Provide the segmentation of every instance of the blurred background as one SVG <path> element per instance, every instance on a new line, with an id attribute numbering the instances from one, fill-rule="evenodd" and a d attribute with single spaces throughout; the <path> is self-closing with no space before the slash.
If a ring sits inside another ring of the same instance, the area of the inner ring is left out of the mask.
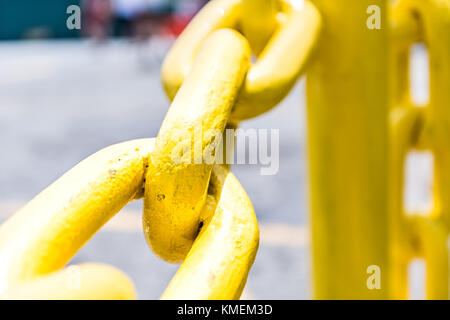
<path id="1" fill-rule="evenodd" d="M 155 137 L 169 106 L 160 81 L 159 72 L 162 60 L 173 42 L 193 16 L 208 1 L 198 0 L 48 0 L 44 1 L 26 0 L 0 1 L 0 223 L 81 160 L 102 148 L 125 140 L 148 137 Z M 271 176 L 261 176 L 259 165 L 234 165 L 233 170 L 252 200 L 260 224 L 261 236 L 260 248 L 243 297 L 249 299 L 310 299 L 310 262 L 309 251 L 305 120 L 304 80 L 301 80 L 288 97 L 274 110 L 255 119 L 243 122 L 242 128 L 280 129 L 280 165 L 278 174 Z M 138 201 L 130 204 L 107 224 L 75 257 L 71 263 L 94 261 L 112 264 L 127 273 L 134 281 L 140 299 L 157 299 L 179 267 L 159 260 L 147 246 L 141 228 L 142 203 Z M 410 206 L 426 206 L 430 197 L 432 155 L 424 153 L 414 153 L 408 158 L 406 203 Z M 426 51 L 421 47 L 414 47 L 413 52 L 413 90 L 418 101 L 427 101 L 427 75 Z M 66 8 L 71 5 L 79 5 L 81 9 L 81 30 L 68 30 Z M 411 266 L 414 292 L 421 292 L 423 267 L 419 261 Z"/>

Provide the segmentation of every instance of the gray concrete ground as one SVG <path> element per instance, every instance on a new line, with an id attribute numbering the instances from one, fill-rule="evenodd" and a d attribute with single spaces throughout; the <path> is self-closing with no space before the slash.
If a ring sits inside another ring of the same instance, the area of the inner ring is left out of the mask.
<path id="1" fill-rule="evenodd" d="M 161 123 L 169 105 L 160 83 L 159 65 L 169 44 L 161 41 L 139 46 L 125 41 L 108 43 L 101 46 L 86 42 L 0 42 L 0 190 L 0 219 L 4 220 L 18 208 L 85 157 L 108 145 L 131 139 L 156 136 Z M 244 128 L 280 129 L 280 171 L 274 176 L 261 176 L 258 165 L 235 165 L 233 170 L 251 198 L 261 227 L 261 246 L 249 278 L 244 297 L 259 299 L 303 299 L 309 297 L 310 265 L 307 226 L 307 201 L 305 153 L 304 86 L 301 82 L 285 101 L 271 112 L 242 124 Z M 140 298 L 157 299 L 178 267 L 159 260 L 148 248 L 140 229 L 139 215 L 142 203 L 133 203 L 120 213 L 81 250 L 72 262 L 95 261 L 109 263 L 125 271 L 135 282 Z M 422 187 L 409 193 L 411 199 L 423 198 L 428 188 L 429 171 L 427 160 L 413 160 L 411 172 L 419 177 Z"/>

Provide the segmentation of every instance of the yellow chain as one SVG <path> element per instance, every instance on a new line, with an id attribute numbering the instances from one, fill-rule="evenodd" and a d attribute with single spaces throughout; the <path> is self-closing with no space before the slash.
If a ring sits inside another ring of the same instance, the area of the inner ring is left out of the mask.
<path id="1" fill-rule="evenodd" d="M 177 164 L 171 159 L 174 149 L 184 145 L 192 150 L 196 148 L 194 130 L 199 127 L 202 132 L 212 131 L 222 133 L 227 122 L 256 116 L 274 106 L 286 95 L 302 72 L 316 42 L 320 27 L 320 16 L 312 4 L 307 1 L 302 9 L 296 9 L 286 2 L 280 8 L 284 8 L 278 27 L 267 32 L 270 37 L 257 62 L 248 72 L 250 60 L 250 49 L 245 38 L 228 28 L 237 28 L 241 22 L 254 19 L 248 30 L 265 23 L 259 19 L 252 18 L 245 9 L 255 8 L 275 14 L 273 1 L 265 1 L 263 5 L 254 1 L 217 0 L 209 3 L 197 16 L 181 35 L 168 54 L 162 68 L 163 83 L 170 98 L 174 100 L 158 135 L 147 175 L 144 215 L 144 229 L 148 242 L 157 255 L 169 262 L 181 262 L 189 250 L 202 222 L 199 217 L 205 201 L 209 178 L 213 163 L 201 165 L 192 158 L 189 164 Z M 207 134 L 196 138 L 201 142 L 199 146 L 200 164 L 205 150 L 215 143 L 217 136 Z"/>
<path id="2" fill-rule="evenodd" d="M 108 147 L 87 158 L 60 178 L 31 201 L 0 227 L 0 272 L 1 298 L 10 299 L 131 299 L 135 297 L 134 287 L 131 281 L 121 272 L 112 267 L 100 264 L 83 264 L 62 269 L 83 245 L 115 214 L 130 201 L 138 198 L 144 183 L 145 168 L 154 146 L 154 139 L 140 139 Z M 223 167 L 215 167 L 212 174 L 210 192 L 204 214 L 205 227 L 197 238 L 196 243 L 162 298 L 215 298 L 230 299 L 239 297 L 245 283 L 249 269 L 254 260 L 258 245 L 258 230 L 253 208 L 245 192 L 234 176 Z M 204 274 L 217 275 L 213 279 Z M 231 257 L 241 257 L 237 261 Z"/>
<path id="3" fill-rule="evenodd" d="M 213 33 L 208 37 L 198 55 L 197 61 L 176 96 L 162 125 L 158 135 L 147 173 L 144 203 L 144 228 L 147 239 L 154 252 L 163 259 L 172 262 L 182 262 L 196 237 L 200 223 L 199 216 L 205 202 L 211 172 L 214 162 L 206 163 L 204 154 L 217 141 L 216 132 L 223 132 L 232 108 L 242 84 L 250 62 L 250 51 L 247 41 L 238 33 L 229 29 L 222 29 Z M 182 149 L 188 148 L 192 150 L 189 161 L 179 164 L 173 161 L 173 153 L 180 145 Z M 194 154 L 200 155 L 195 160 Z M 197 135 L 195 130 L 201 131 Z"/>
<path id="4" fill-rule="evenodd" d="M 232 111 L 231 120 L 236 121 L 248 119 L 268 111 L 279 103 L 289 92 L 297 80 L 304 72 L 310 57 L 317 42 L 321 28 L 321 20 L 319 12 L 309 1 L 305 1 L 303 8 L 294 7 L 287 1 L 279 2 L 281 11 L 277 15 L 277 26 L 272 33 L 266 45 L 258 56 L 258 60 L 250 69 L 239 97 Z M 244 21 L 255 21 L 251 26 L 258 25 L 264 27 L 265 21 L 259 20 L 258 12 L 243 12 L 241 6 L 243 2 L 236 0 L 217 0 L 211 2 L 197 15 L 179 38 L 168 54 L 163 64 L 162 71 L 162 78 L 165 90 L 170 99 L 173 99 L 193 65 L 198 51 L 207 36 L 215 30 L 222 28 L 234 28 L 239 30 L 240 24 Z M 262 4 L 271 4 L 271 1 L 263 1 Z M 254 7 L 265 8 L 261 3 Z"/>
<path id="5" fill-rule="evenodd" d="M 123 273 L 109 266 L 94 263 L 64 268 L 71 258 L 107 221 L 130 201 L 144 197 L 144 232 L 149 245 L 159 257 L 171 262 L 184 261 L 162 296 L 163 299 L 236 299 L 240 297 L 258 248 L 259 235 L 254 210 L 243 188 L 226 167 L 215 163 L 216 144 L 226 126 L 237 126 L 239 121 L 257 116 L 271 109 L 284 98 L 305 70 L 317 44 L 322 25 L 321 16 L 315 6 L 306 0 L 301 8 L 296 1 L 278 0 L 214 0 L 204 7 L 178 39 L 166 57 L 161 73 L 165 91 L 173 102 L 156 139 L 133 140 L 106 148 L 83 161 L 42 192 L 0 227 L 0 297 L 14 299 L 48 298 L 53 299 L 129 299 L 135 297 L 133 284 Z M 406 298 L 407 280 L 406 265 L 413 257 L 423 257 L 427 264 L 427 298 L 448 298 L 448 261 L 446 241 L 450 227 L 450 108 L 450 38 L 450 0 L 399 0 L 390 2 L 389 31 L 393 38 L 390 70 L 392 85 L 389 102 L 387 88 L 376 68 L 387 71 L 387 32 L 373 33 L 367 29 L 358 29 L 351 38 L 328 25 L 315 62 L 311 67 L 308 89 L 311 186 L 313 221 L 312 227 L 315 295 L 324 298 L 363 297 Z M 436 185 L 433 211 L 425 216 L 406 217 L 402 203 L 405 156 L 411 148 L 427 149 L 433 151 Z M 408 62 L 410 45 L 423 40 L 430 52 L 430 104 L 424 108 L 415 107 L 409 96 Z M 329 24 L 338 23 L 350 32 L 353 27 L 346 16 L 360 17 L 370 1 L 354 1 L 348 12 L 328 0 L 314 0 Z M 384 290 L 368 292 L 364 286 L 364 269 L 370 263 L 380 263 L 387 271 Z M 357 57 L 366 73 L 360 73 L 355 62 L 355 53 L 370 53 L 378 63 L 370 64 L 362 54 Z M 373 168 L 392 173 L 390 179 L 373 180 Z M 351 117 L 330 106 L 336 99 L 338 107 L 350 107 L 358 112 Z M 328 52 L 332 48 L 348 54 L 344 57 L 334 56 Z M 353 133 L 365 134 L 354 139 L 352 147 L 348 140 Z M 355 38 L 370 46 L 360 50 Z M 385 185 L 389 187 L 389 200 L 382 192 Z M 389 169 L 384 167 L 384 152 L 389 160 Z M 342 179 L 351 179 L 346 188 L 342 188 Z M 331 264 L 340 276 L 328 273 Z M 386 126 L 387 105 L 392 105 Z M 251 64 L 251 52 L 257 57 L 256 63 Z M 384 12 L 389 1 L 380 1 Z M 367 79 L 366 74 L 376 75 L 375 79 Z M 184 157 L 184 149 L 194 150 Z M 75 271 L 77 284 L 71 283 Z M 361 100 L 369 104 L 361 109 Z M 351 89 L 354 96 L 345 97 Z"/>
<path id="6" fill-rule="evenodd" d="M 216 141 L 229 121 L 237 121 L 255 116 L 270 109 L 285 96 L 303 71 L 317 40 L 321 24 L 318 12 L 308 1 L 302 9 L 291 6 L 289 2 L 272 0 L 260 3 L 254 0 L 215 0 L 206 6 L 191 23 L 176 42 L 165 61 L 162 70 L 164 86 L 173 103 L 156 139 L 145 139 L 126 142 L 106 148 L 83 161 L 42 192 L 0 227 L 0 294 L 1 298 L 100 299 L 127 299 L 135 297 L 133 285 L 127 277 L 113 267 L 97 264 L 84 264 L 76 267 L 79 285 L 75 290 L 66 284 L 70 280 L 72 267 L 62 268 L 99 228 L 130 201 L 144 197 L 144 231 L 150 245 L 157 255 L 168 261 L 175 262 L 184 261 L 163 295 L 164 299 L 236 299 L 240 297 L 258 247 L 259 232 L 253 208 L 243 188 L 225 166 L 214 165 Z M 187 163 L 176 163 L 173 158 L 180 146 L 199 150 L 203 161 L 206 150 L 211 153 L 210 161 L 198 163 L 191 155 Z M 258 57 L 257 63 L 250 68 L 250 45 Z M 250 17 L 253 9 L 258 9 L 265 20 Z M 198 126 L 202 129 L 200 146 L 196 144 L 195 136 Z"/>

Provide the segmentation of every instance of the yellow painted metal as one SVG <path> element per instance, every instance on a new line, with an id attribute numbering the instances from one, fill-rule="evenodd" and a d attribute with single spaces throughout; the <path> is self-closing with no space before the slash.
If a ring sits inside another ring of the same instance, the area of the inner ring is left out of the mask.
<path id="1" fill-rule="evenodd" d="M 259 233 L 255 215 L 251 203 L 236 178 L 224 167 L 216 165 L 211 176 L 208 200 L 201 218 L 203 226 L 192 248 L 180 268 L 163 294 L 162 299 L 182 299 L 186 297 L 193 299 L 238 299 L 242 293 L 249 270 L 255 258 L 259 241 Z"/>
<path id="2" fill-rule="evenodd" d="M 276 0 L 242 0 L 241 9 L 243 18 L 239 22 L 239 27 L 249 42 L 255 55 L 259 55 L 266 45 L 274 31 L 275 31 L 279 24 L 277 18 L 277 14 L 280 10 L 281 6 L 280 1 Z"/>
<path id="3" fill-rule="evenodd" d="M 201 11 L 196 15 L 176 41 L 165 58 L 161 70 L 161 75 L 164 88 L 170 100 L 173 100 L 178 90 L 189 73 L 194 63 L 197 54 L 206 37 L 213 31 L 223 28 L 231 28 L 237 25 L 240 14 L 240 0 L 213 0 L 203 7 Z"/>
<path id="4" fill-rule="evenodd" d="M 132 200 L 142 184 L 144 177 L 144 158 L 148 152 L 149 146 L 144 145 L 139 140 L 131 143 L 116 145 L 102 150 L 79 164 L 41 193 L 1 226 L 0 233 L 0 279 L 1 287 L 7 287 L 15 282 L 27 280 L 41 274 L 45 274 L 62 268 L 80 248 L 113 214 L 117 212 L 127 203 Z"/>
<path id="5" fill-rule="evenodd" d="M 416 215 L 409 218 L 409 223 L 407 224 L 411 229 L 410 231 L 413 237 L 412 242 L 415 246 L 415 257 L 419 257 L 423 258 L 426 264 L 425 291 L 425 299 L 438 299 L 440 300 L 448 299 L 448 286 L 449 288 L 448 277 L 449 268 L 448 259 L 448 248 L 447 243 L 448 235 L 448 231 L 441 221 L 437 221 L 427 216 Z"/>
<path id="6" fill-rule="evenodd" d="M 237 32 L 225 27 L 237 27 L 237 19 L 242 12 L 241 1 L 217 0 L 208 5 L 187 29 L 177 42 L 163 67 L 166 89 L 176 97 L 156 139 L 135 140 L 106 148 L 80 163 L 35 198 L 0 227 L 0 293 L 3 298 L 116 299 L 134 298 L 133 285 L 125 275 L 111 267 L 94 264 L 74 266 L 63 269 L 65 265 L 94 233 L 129 201 L 144 197 L 144 231 L 151 246 L 158 255 L 171 262 L 178 262 L 187 257 L 162 298 L 182 298 L 239 299 L 258 248 L 258 230 L 252 206 L 243 189 L 225 166 L 214 166 L 214 145 L 209 161 L 203 157 L 206 151 L 222 133 L 225 127 L 237 127 L 236 121 L 227 123 L 250 66 L 250 47 L 247 40 Z M 320 27 L 320 20 L 313 6 L 308 3 L 301 12 L 285 3 L 280 6 L 281 14 L 271 18 L 279 28 L 267 27 L 267 36 L 275 32 L 265 50 L 271 49 L 268 55 L 263 52 L 260 59 L 268 67 L 278 67 L 282 72 L 274 73 L 274 77 L 292 85 L 309 57 Z M 174 156 L 188 145 L 193 151 L 188 162 L 176 163 Z M 298 45 L 289 44 L 308 24 L 309 19 L 313 23 L 311 31 L 305 33 L 305 43 Z M 258 36 L 250 23 L 242 27 L 253 36 L 251 42 L 258 46 Z M 72 270 L 76 270 L 78 285 L 75 289 L 66 284 L 71 281 Z M 295 66 L 293 71 L 281 63 L 282 58 Z M 200 131 L 200 146 L 195 135 L 198 128 L 206 132 Z M 183 46 L 186 41 L 192 42 L 187 52 Z M 279 48 L 290 51 L 283 55 Z M 268 16 L 273 14 L 270 8 L 266 11 Z M 288 79 L 280 79 L 284 73 Z"/>
<path id="7" fill-rule="evenodd" d="M 272 36 L 258 57 L 257 61 L 250 69 L 242 91 L 236 105 L 231 114 L 232 119 L 243 120 L 255 117 L 270 110 L 280 102 L 290 91 L 300 76 L 304 74 L 320 34 L 322 22 L 319 12 L 309 1 L 305 1 L 304 6 L 300 9 L 291 7 L 284 20 L 280 24 L 279 28 L 275 30 Z"/>
<path id="8" fill-rule="evenodd" d="M 279 5 L 281 18 L 277 20 L 277 26 L 260 54 L 257 61 L 250 69 L 239 97 L 231 115 L 234 122 L 254 117 L 271 109 L 284 98 L 298 79 L 303 73 L 311 56 L 320 33 L 321 25 L 320 14 L 310 2 L 306 1 L 302 8 L 290 5 L 290 1 L 284 1 Z M 251 37 L 255 35 L 254 29 L 257 24 L 262 25 L 266 22 L 261 20 L 251 12 L 244 12 L 241 1 L 225 0 L 214 0 L 207 5 L 184 31 L 170 51 L 164 62 L 161 74 L 165 90 L 171 100 L 175 97 L 176 93 L 191 69 L 198 51 L 206 37 L 215 30 L 222 28 L 239 28 L 239 22 L 251 20 L 251 23 L 242 25 L 243 30 L 249 32 Z M 265 31 L 260 34 L 266 38 L 272 26 L 272 22 L 262 27 Z M 257 12 L 268 12 L 273 11 L 272 7 L 268 10 L 261 5 L 261 10 Z M 254 6 L 251 1 L 243 7 Z M 263 1 L 263 5 L 273 4 L 269 1 Z M 251 42 L 261 42 L 259 38 Z"/>
<path id="9" fill-rule="evenodd" d="M 123 273 L 112 267 L 99 264 L 85 264 L 63 268 L 75 254 L 100 228 L 109 219 L 129 201 L 141 197 L 143 193 L 145 170 L 154 147 L 154 139 L 141 139 L 126 142 L 106 148 L 86 159 L 64 175 L 35 198 L 0 227 L 0 298 L 9 299 L 131 299 L 135 297 L 133 284 Z M 163 297 L 168 299 L 177 297 L 183 299 L 204 298 L 239 299 L 258 248 L 259 233 L 253 207 L 245 192 L 236 179 L 226 168 L 217 166 L 212 171 L 211 185 L 208 190 L 208 204 L 202 213 L 201 220 L 204 224 L 200 234 L 185 262 L 177 273 Z"/>
<path id="10" fill-rule="evenodd" d="M 389 257 L 388 175 L 388 127 L 387 122 L 389 107 L 388 34 L 385 23 L 380 31 L 366 28 L 367 8 L 374 4 L 379 6 L 382 18 L 387 16 L 387 1 L 359 0 L 343 0 L 339 1 L 313 0 L 324 20 L 324 29 L 317 49 L 317 53 L 307 72 L 307 99 L 310 191 L 314 297 L 320 299 L 381 299 L 389 297 L 390 262 Z M 377 265 L 381 271 L 381 288 L 370 290 L 367 286 L 367 267 Z"/>
<path id="11" fill-rule="evenodd" d="M 247 71 L 250 64 L 250 49 L 244 37 L 232 29 L 222 29 L 212 33 L 205 41 L 198 55 L 196 62 L 176 96 L 160 129 L 148 168 L 145 189 L 143 225 L 147 241 L 155 253 L 163 259 L 170 262 L 179 262 L 183 261 L 198 233 L 199 217 L 205 202 L 211 172 L 215 156 L 209 161 L 205 157 L 208 149 L 215 147 L 223 132 Z M 187 161 L 180 163 L 174 159 L 174 151 L 181 159 L 183 150 L 189 150 Z"/>
<path id="12" fill-rule="evenodd" d="M 448 201 L 450 188 L 448 171 L 450 162 L 448 146 L 450 127 L 450 83 L 450 0 L 428 0 L 424 1 L 402 0 L 395 3 L 392 10 L 393 26 L 392 57 L 393 77 L 391 123 L 391 159 L 390 213 L 392 220 L 392 242 L 393 288 L 392 296 L 396 298 L 408 298 L 406 268 L 412 257 L 419 257 L 425 260 L 427 270 L 426 285 L 426 298 L 431 299 L 447 299 L 449 274 L 447 241 L 448 231 L 448 213 L 450 209 Z M 403 208 L 403 196 L 404 164 L 407 152 L 413 148 L 432 150 L 434 157 L 434 188 L 433 211 L 415 214 L 411 217 Z M 429 53 L 430 79 L 430 100 L 427 106 L 420 108 L 413 103 L 410 95 L 408 67 L 410 58 L 409 51 L 412 45 L 418 41 L 426 43 Z"/>
<path id="13" fill-rule="evenodd" d="M 319 34 L 321 22 L 319 13 L 311 3 L 306 2 L 303 8 L 294 7 L 285 2 L 280 13 L 286 16 L 269 40 L 255 65 L 250 68 L 250 50 L 247 40 L 237 32 L 225 27 L 236 28 L 236 23 L 254 19 L 247 10 L 258 5 L 263 15 L 274 14 L 275 2 L 267 1 L 262 3 L 217 0 L 207 5 L 185 30 L 170 51 L 162 66 L 162 75 L 164 86 L 173 103 L 159 133 L 147 174 L 143 223 L 147 240 L 154 252 L 166 261 L 179 262 L 183 260 L 190 248 L 198 232 L 199 215 L 205 201 L 208 182 L 213 163 L 205 164 L 201 156 L 223 131 L 227 122 L 234 126 L 242 119 L 255 116 L 273 107 L 287 94 L 304 69 Z M 192 150 L 189 163 L 180 164 L 173 161 L 173 154 L 185 149 Z M 255 36 L 255 22 L 242 26 Z M 298 41 L 299 36 L 303 37 L 302 41 Z M 196 128 L 200 135 L 196 137 Z M 208 130 L 215 130 L 209 135 Z"/>
<path id="14" fill-rule="evenodd" d="M 415 142 L 420 131 L 423 120 L 423 113 L 421 109 L 408 105 L 399 105 L 391 110 L 389 120 L 390 147 L 389 164 L 390 179 L 389 182 L 389 203 L 390 227 L 391 243 L 390 252 L 392 273 L 390 285 L 391 289 L 390 297 L 401 299 L 407 299 L 407 267 L 408 263 L 415 254 L 415 249 L 413 245 L 413 234 L 412 229 L 404 211 L 403 204 L 404 176 L 404 162 L 409 148 Z"/>
<path id="15" fill-rule="evenodd" d="M 321 12 L 325 25 L 317 56 L 308 71 L 307 80 L 309 143 L 314 277 L 315 298 L 408 299 L 407 267 L 413 257 L 425 258 L 427 270 L 426 283 L 426 297 L 430 299 L 448 299 L 448 251 L 446 241 L 448 235 L 450 204 L 450 156 L 448 145 L 450 130 L 450 9 L 450 0 L 341 1 L 339 6 L 325 0 L 312 1 Z M 435 182 L 433 211 L 425 215 L 407 213 L 403 206 L 405 158 L 411 148 L 430 149 L 434 154 Z M 423 41 L 428 47 L 430 59 L 430 101 L 428 106 L 420 108 L 411 101 L 409 81 L 409 54 L 412 43 Z M 381 9 L 382 28 L 374 31 L 366 27 L 367 7 L 375 4 Z M 378 265 L 381 271 L 381 289 L 369 289 L 365 283 L 369 276 L 366 272 L 368 265 Z"/>
<path id="16" fill-rule="evenodd" d="M 120 271 L 110 266 L 98 264 L 90 263 L 72 266 L 22 282 L 8 290 L 1 298 L 12 300 L 31 300 L 35 299 L 46 300 L 122 300 L 135 298 L 135 289 L 129 278 Z"/>
<path id="17" fill-rule="evenodd" d="M 164 87 L 173 103 L 156 139 L 135 140 L 106 148 L 82 162 L 45 190 L 0 227 L 0 298 L 129 299 L 135 296 L 132 283 L 120 271 L 104 265 L 88 264 L 62 268 L 90 237 L 129 201 L 144 197 L 144 230 L 148 242 L 157 255 L 170 262 L 184 262 L 164 293 L 162 299 L 235 299 L 240 297 L 258 247 L 258 228 L 252 206 L 244 190 L 225 166 L 214 164 L 216 144 L 225 127 L 236 127 L 238 122 L 268 111 L 283 98 L 308 65 L 307 89 L 314 297 L 330 299 L 408 299 L 407 266 L 413 257 L 422 257 L 427 265 L 426 298 L 448 299 L 449 270 L 447 240 L 450 227 L 450 152 L 450 0 L 340 0 L 339 5 L 329 0 L 306 1 L 301 9 L 291 1 L 216 0 L 210 2 L 185 30 L 169 53 L 162 69 Z M 407 153 L 412 147 L 433 151 L 435 172 L 434 205 L 431 213 L 408 215 L 403 207 L 404 164 Z M 409 83 L 409 52 L 411 45 L 422 40 L 430 52 L 430 103 L 421 109 L 411 101 Z M 383 26 L 380 30 L 366 28 L 367 9 L 373 5 L 380 9 Z M 370 288 L 367 283 L 371 266 L 380 267 L 381 288 Z M 251 48 L 259 60 L 250 66 Z M 71 285 L 74 269 L 76 273 L 76 288 Z M 191 150 L 186 159 L 182 153 Z"/>
<path id="18" fill-rule="evenodd" d="M 427 110 L 424 130 L 425 142 L 429 136 L 430 146 L 434 156 L 434 204 L 431 219 L 436 222 L 432 233 L 426 233 L 421 237 L 424 249 L 424 255 L 427 265 L 427 298 L 449 299 L 449 269 L 447 240 L 450 229 L 450 151 L 449 145 L 450 137 L 450 0 L 428 0 L 426 1 L 413 1 L 419 10 L 423 28 L 424 40 L 429 51 L 430 79 L 430 101 Z M 445 230 L 443 234 L 437 230 Z"/>
<path id="19" fill-rule="evenodd" d="M 111 146 L 93 155 L 79 164 L 42 192 L 3 224 L 0 228 L 0 286 L 3 291 L 15 285 L 58 270 L 64 267 L 79 249 L 94 235 L 97 230 L 126 204 L 133 199 L 143 185 L 145 162 L 149 152 L 152 148 L 152 142 L 137 141 Z M 129 282 L 125 283 L 122 276 L 122 286 L 132 286 Z M 108 291 L 107 296 L 114 294 Z"/>
<path id="20" fill-rule="evenodd" d="M 215 149 L 225 127 L 237 127 L 237 120 L 261 113 L 274 106 L 260 106 L 266 99 L 276 103 L 287 93 L 304 69 L 318 36 L 321 22 L 317 10 L 308 2 L 302 9 L 275 0 L 267 1 L 261 7 L 254 1 L 218 0 L 206 6 L 174 45 L 162 69 L 165 87 L 174 100 L 157 138 L 131 141 L 109 147 L 81 162 L 31 201 L 0 228 L 0 294 L 2 298 L 19 299 L 129 299 L 135 297 L 133 285 L 125 275 L 111 267 L 97 264 L 63 267 L 102 225 L 130 201 L 144 197 L 144 230 L 147 240 L 158 256 L 172 262 L 181 262 L 187 256 L 162 298 L 236 299 L 240 297 L 257 250 L 259 234 L 253 208 L 245 192 L 226 166 L 215 165 Z M 230 115 L 241 91 L 247 92 L 250 98 L 243 107 L 235 107 L 236 115 L 229 123 Z M 263 50 L 252 74 L 248 75 L 251 51 L 249 41 L 256 53 Z M 257 8 L 261 17 L 267 17 L 265 26 L 250 17 L 249 12 Z M 188 155 L 188 163 L 182 154 L 186 147 L 194 152 Z M 236 31 L 226 27 L 245 30 L 248 40 Z M 299 35 L 304 36 L 304 41 L 295 43 Z M 77 283 L 75 288 L 67 284 L 73 280 Z M 210 151 L 209 158 L 205 158 L 205 151 Z M 265 29 L 263 33 L 257 31 L 258 27 Z"/>
<path id="21" fill-rule="evenodd" d="M 447 143 L 450 139 L 450 1 L 446 0 L 423 0 L 425 1 L 409 0 L 411 7 L 415 9 L 419 16 L 423 38 L 429 52 L 430 80 L 430 98 L 429 105 L 426 109 L 426 121 L 424 127 L 424 138 L 428 143 L 428 147 L 433 151 L 434 157 L 435 178 L 434 201 L 434 209 L 432 216 L 443 221 L 448 229 L 450 226 L 450 174 L 450 150 Z"/>

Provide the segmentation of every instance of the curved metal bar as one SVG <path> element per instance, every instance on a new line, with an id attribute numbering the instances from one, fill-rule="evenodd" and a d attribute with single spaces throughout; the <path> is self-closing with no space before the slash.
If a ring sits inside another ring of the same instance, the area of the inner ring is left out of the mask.
<path id="1" fill-rule="evenodd" d="M 224 166 L 216 165 L 212 173 L 207 204 L 201 218 L 203 226 L 188 255 L 162 296 L 161 299 L 210 299 L 239 299 L 246 282 L 247 277 L 255 258 L 259 243 L 259 232 L 256 219 L 252 205 L 244 190 L 235 177 Z"/>
<path id="2" fill-rule="evenodd" d="M 139 139 L 108 147 L 87 158 L 65 174 L 27 204 L 0 227 L 0 293 L 6 292 L 10 287 L 63 268 L 76 253 L 110 218 L 135 197 L 143 186 L 146 162 L 153 147 L 154 139 Z M 129 283 L 123 283 L 124 286 L 133 286 Z"/>
<path id="3" fill-rule="evenodd" d="M 303 74 L 319 38 L 322 24 L 322 20 L 319 12 L 312 3 L 307 0 L 302 8 L 290 5 L 290 1 L 280 1 L 281 15 L 270 38 L 258 56 L 258 61 L 251 67 L 231 116 L 231 120 L 235 122 L 257 116 L 276 106 L 289 92 L 299 77 Z M 253 32 L 246 30 L 248 15 L 244 10 L 247 6 L 242 7 L 241 1 L 231 0 L 216 0 L 208 4 L 183 32 L 169 52 L 164 62 L 161 73 L 164 87 L 169 98 L 173 99 L 185 78 L 192 68 L 198 51 L 204 41 L 212 31 L 222 28 L 238 28 L 244 21 L 243 30 L 249 32 L 251 42 L 261 42 L 252 38 Z M 261 13 L 274 12 L 272 2 L 264 2 L 271 8 L 261 8 Z M 262 31 L 260 35 L 266 37 L 267 31 Z"/>
<path id="4" fill-rule="evenodd" d="M 135 295 L 133 283 L 122 272 L 110 266 L 92 263 L 62 268 L 100 227 L 129 201 L 138 198 L 144 183 L 144 173 L 149 155 L 153 151 L 154 139 L 139 139 L 111 146 L 100 151 L 83 161 L 51 185 L 0 227 L 1 286 L 0 298 L 7 299 L 134 299 Z M 169 299 L 236 299 L 240 297 L 258 248 L 259 233 L 253 207 L 244 190 L 237 180 L 225 167 L 215 166 L 212 172 L 207 204 L 203 210 L 200 219 L 202 225 L 201 230 L 185 261 L 174 277 L 162 298 Z"/>
<path id="5" fill-rule="evenodd" d="M 171 262 L 182 262 L 189 250 L 198 232 L 199 216 L 205 202 L 211 172 L 215 159 L 215 152 L 243 82 L 250 63 L 250 49 L 244 37 L 232 29 L 222 29 L 212 33 L 205 41 L 199 53 L 195 64 L 176 96 L 160 129 L 146 176 L 143 224 L 147 241 L 155 253 L 164 260 Z"/>

